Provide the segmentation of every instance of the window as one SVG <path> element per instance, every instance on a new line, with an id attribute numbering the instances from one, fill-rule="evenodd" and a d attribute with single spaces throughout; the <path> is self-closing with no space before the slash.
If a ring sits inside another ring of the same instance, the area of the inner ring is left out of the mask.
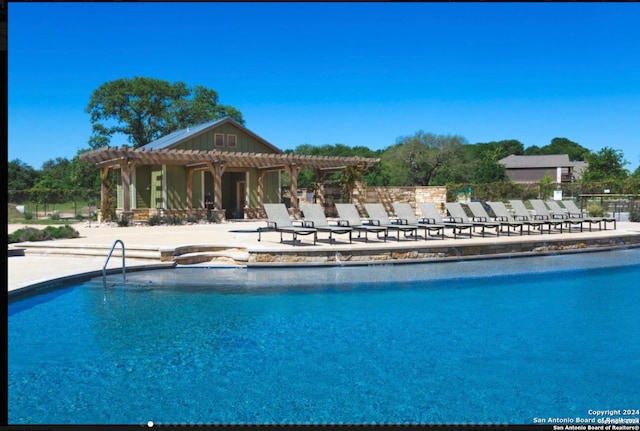
<path id="1" fill-rule="evenodd" d="M 215 134 L 214 135 L 214 141 L 215 147 L 223 147 L 224 145 L 224 135 L 222 134 L 217 133 Z"/>
<path id="2" fill-rule="evenodd" d="M 230 135 L 227 135 L 227 146 L 231 148 L 236 148 L 237 146 L 237 135 L 232 134 L 228 134 Z"/>

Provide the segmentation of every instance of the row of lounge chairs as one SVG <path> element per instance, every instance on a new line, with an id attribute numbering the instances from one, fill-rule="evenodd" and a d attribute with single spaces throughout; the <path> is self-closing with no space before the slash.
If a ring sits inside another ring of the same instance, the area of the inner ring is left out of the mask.
<path id="1" fill-rule="evenodd" d="M 283 242 L 283 234 L 291 234 L 293 246 L 298 241 L 297 236 L 313 235 L 313 244 L 317 244 L 318 232 L 329 233 L 329 243 L 335 242 L 335 235 L 348 235 L 349 244 L 353 241 L 352 233 L 356 232 L 359 238 L 364 234 L 365 242 L 369 240 L 369 233 L 375 234 L 377 239 L 383 239 L 385 243 L 391 231 L 399 242 L 401 237 L 418 239 L 418 231 L 424 231 L 422 236 L 425 240 L 431 235 L 444 239 L 446 229 L 451 230 L 455 238 L 466 233 L 471 237 L 479 228 L 483 238 L 487 231 L 498 236 L 506 230 L 508 236 L 515 232 L 531 234 L 532 229 L 540 233 L 556 231 L 563 232 L 566 228 L 570 232 L 577 225 L 582 233 L 584 224 L 588 225 L 590 232 L 595 224 L 600 230 L 607 227 L 607 223 L 613 222 L 615 230 L 615 218 L 605 217 L 589 217 L 579 210 L 573 201 L 563 201 L 564 210 L 555 201 L 529 200 L 535 214 L 530 213 L 523 201 L 510 200 L 511 211 L 501 202 L 487 202 L 487 206 L 494 215 L 490 216 L 485 206 L 479 202 L 469 202 L 468 207 L 472 215 L 468 215 L 464 207 L 459 202 L 449 202 L 445 204 L 449 216 L 443 218 L 433 203 L 418 203 L 423 218 L 418 218 L 408 203 L 393 202 L 395 219 L 391 219 L 381 203 L 368 203 L 364 204 L 369 217 L 363 222 L 354 204 L 335 204 L 340 219 L 330 224 L 319 204 L 301 203 L 301 209 L 304 216 L 303 220 L 293 222 L 284 204 L 263 204 L 268 219 L 267 227 L 258 229 L 260 242 L 262 231 L 276 231 L 280 233 L 280 241 Z"/>

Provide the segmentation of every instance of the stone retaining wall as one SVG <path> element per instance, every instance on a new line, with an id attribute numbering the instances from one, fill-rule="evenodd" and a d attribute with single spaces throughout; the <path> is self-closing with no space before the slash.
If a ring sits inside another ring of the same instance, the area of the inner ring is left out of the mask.
<path id="1" fill-rule="evenodd" d="M 516 243 L 504 243 L 462 244 L 457 246 L 445 245 L 437 245 L 435 240 L 429 244 L 419 245 L 402 245 L 383 247 L 354 249 L 345 245 L 335 246 L 325 250 L 305 250 L 295 246 L 288 250 L 249 250 L 248 266 L 305 266 L 332 265 L 414 263 L 446 259 L 451 260 L 477 259 L 491 257 L 513 257 L 529 255 L 555 254 L 564 252 L 589 251 L 640 246 L 640 235 L 622 235 L 614 237 L 570 239 L 532 238 Z"/>

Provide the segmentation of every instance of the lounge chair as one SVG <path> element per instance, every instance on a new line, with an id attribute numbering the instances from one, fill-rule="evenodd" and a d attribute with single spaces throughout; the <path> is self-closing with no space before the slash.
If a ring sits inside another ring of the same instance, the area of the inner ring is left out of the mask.
<path id="1" fill-rule="evenodd" d="M 390 230 L 395 230 L 397 233 L 397 240 L 400 241 L 400 232 L 404 233 L 406 238 L 408 232 L 417 241 L 417 227 L 405 224 L 396 223 L 392 223 L 387 213 L 382 204 L 376 203 L 365 203 L 364 205 L 369 217 L 369 223 L 378 226 L 383 226 Z"/>
<path id="2" fill-rule="evenodd" d="M 569 228 L 570 233 L 572 225 L 579 225 L 581 233 L 583 230 L 583 221 L 575 219 L 571 219 L 565 214 L 561 210 L 559 214 L 556 214 L 550 211 L 542 200 L 536 199 L 531 199 L 529 201 L 535 212 L 538 217 L 542 217 L 547 220 L 555 221 L 560 220 Z"/>
<path id="3" fill-rule="evenodd" d="M 547 226 L 549 234 L 551 231 L 551 226 L 556 224 L 542 218 L 538 218 L 530 214 L 523 201 L 519 200 L 510 200 L 509 203 L 514 212 L 514 219 L 529 222 L 533 226 L 539 229 L 543 233 L 544 226 Z M 561 223 L 559 224 L 561 233 L 563 224 Z"/>
<path id="4" fill-rule="evenodd" d="M 289 216 L 286 206 L 282 203 L 278 204 L 263 204 L 268 219 L 266 228 L 258 228 L 259 236 L 258 241 L 261 241 L 261 232 L 266 231 L 275 231 L 280 232 L 280 242 L 283 242 L 283 233 L 292 234 L 293 238 L 292 242 L 295 247 L 298 235 L 313 235 L 315 245 L 317 241 L 317 235 L 318 229 L 294 225 Z"/>
<path id="5" fill-rule="evenodd" d="M 605 216 L 601 217 L 595 217 L 588 214 L 584 215 L 582 211 L 580 211 L 574 201 L 570 200 L 565 200 L 567 201 L 562 201 L 564 206 L 568 210 L 570 214 L 578 214 L 582 215 L 584 219 L 596 220 L 601 219 L 604 226 L 605 230 L 607 230 L 607 223 L 612 222 L 614 225 L 614 231 L 616 228 L 616 217 L 609 217 Z"/>
<path id="6" fill-rule="evenodd" d="M 451 217 L 452 221 L 472 224 L 474 228 L 480 227 L 482 230 L 482 237 L 486 236 L 485 235 L 485 230 L 488 228 L 496 230 L 496 236 L 499 236 L 499 232 L 502 225 L 498 222 L 494 222 L 487 220 L 485 221 L 477 220 L 474 218 L 469 218 L 464 209 L 461 203 L 457 202 L 447 202 L 445 205 Z"/>
<path id="7" fill-rule="evenodd" d="M 530 234 L 531 232 L 531 222 L 523 220 L 516 220 L 509 212 L 503 202 L 486 202 L 490 207 L 495 215 L 495 220 L 498 221 L 507 227 L 508 235 L 510 235 L 511 228 L 519 228 L 520 232 L 520 235 L 522 235 L 524 226 L 528 227 L 527 228 L 527 233 Z M 473 207 L 469 206 L 471 207 L 473 212 Z"/>
<path id="8" fill-rule="evenodd" d="M 422 203 L 418 204 L 423 216 L 423 220 L 437 225 L 443 225 L 447 228 L 452 229 L 454 234 L 454 239 L 457 239 L 457 234 L 462 232 L 467 229 L 469 229 L 469 237 L 472 238 L 472 233 L 473 225 L 469 223 L 446 221 L 444 220 L 433 203 L 427 202 L 429 203 Z"/>
<path id="9" fill-rule="evenodd" d="M 385 243 L 388 235 L 388 230 L 386 227 L 382 226 L 367 225 L 363 223 L 354 204 L 336 203 L 335 205 L 340 218 L 340 223 L 349 227 L 350 227 L 358 232 L 358 238 L 364 231 L 366 241 L 368 242 L 368 233 L 376 233 L 377 238 L 379 239 L 380 232 L 384 234 Z"/>
<path id="10" fill-rule="evenodd" d="M 428 237 L 428 233 L 433 232 L 440 233 L 441 239 L 444 239 L 444 234 L 445 224 L 440 224 L 430 223 L 425 220 L 419 220 L 416 216 L 408 203 L 393 202 L 393 205 L 395 213 L 399 223 L 417 227 L 415 228 L 424 229 L 424 233 L 425 241 Z"/>
<path id="11" fill-rule="evenodd" d="M 522 228 L 524 223 L 520 222 L 520 223 L 517 222 L 514 224 L 505 219 L 500 219 L 497 217 L 492 218 L 487 212 L 485 208 L 481 202 L 475 201 L 467 204 L 473 215 L 473 220 L 483 222 L 495 222 L 500 224 L 500 231 L 502 232 L 505 225 L 507 228 L 508 235 L 510 235 L 510 227 L 519 227 L 521 236 L 523 232 Z"/>
<path id="12" fill-rule="evenodd" d="M 604 224 L 604 228 L 606 231 L 608 222 L 612 222 L 614 225 L 614 231 L 616 228 L 616 221 L 615 217 L 594 217 L 590 216 L 579 209 L 573 200 L 563 200 L 562 202 L 568 215 L 572 218 L 581 219 L 585 222 L 589 223 L 590 232 L 592 224 L 598 224 L 599 230 L 602 228 L 602 224 Z"/>
<path id="13" fill-rule="evenodd" d="M 323 209 L 319 204 L 305 203 L 301 203 L 300 207 L 304 215 L 304 223 L 305 227 L 309 227 L 317 229 L 320 232 L 329 232 L 329 242 L 331 243 L 336 240 L 333 237 L 334 234 L 348 234 L 349 238 L 349 243 L 352 243 L 352 233 L 353 229 L 347 226 L 333 225 L 329 224 Z"/>

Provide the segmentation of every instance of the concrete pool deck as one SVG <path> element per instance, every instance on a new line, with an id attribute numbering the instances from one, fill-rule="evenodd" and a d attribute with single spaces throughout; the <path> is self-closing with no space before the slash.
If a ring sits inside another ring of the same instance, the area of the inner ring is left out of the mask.
<path id="1" fill-rule="evenodd" d="M 116 239 L 125 243 L 126 269 L 141 269 L 174 266 L 278 266 L 309 265 L 318 266 L 354 264 L 426 262 L 436 260 L 522 254 L 539 254 L 552 252 L 640 246 L 640 223 L 619 221 L 615 230 L 609 224 L 607 230 L 589 232 L 587 227 L 582 234 L 574 227 L 572 232 L 521 235 L 517 233 L 496 235 L 488 232 L 483 239 L 478 231 L 472 238 L 464 237 L 454 238 L 448 229 L 444 241 L 438 237 L 420 238 L 416 241 L 402 237 L 398 242 L 394 233 L 385 242 L 371 234 L 369 242 L 357 238 L 357 233 L 353 233 L 353 243 L 349 244 L 347 235 L 337 235 L 335 243 L 329 245 L 327 233 L 319 232 L 317 245 L 313 245 L 313 236 L 300 236 L 296 246 L 291 245 L 291 235 L 284 234 L 284 243 L 280 243 L 280 234 L 276 232 L 263 232 L 259 242 L 257 228 L 267 226 L 264 220 L 178 226 L 139 226 L 121 227 L 84 223 L 72 225 L 80 234 L 79 238 L 12 244 L 9 248 L 7 290 L 13 292 L 82 274 L 100 276 L 108 254 Z M 117 272 L 122 266 L 121 248 L 117 245 L 107 267 L 110 273 Z M 8 234 L 22 227 L 24 225 L 8 225 Z"/>

